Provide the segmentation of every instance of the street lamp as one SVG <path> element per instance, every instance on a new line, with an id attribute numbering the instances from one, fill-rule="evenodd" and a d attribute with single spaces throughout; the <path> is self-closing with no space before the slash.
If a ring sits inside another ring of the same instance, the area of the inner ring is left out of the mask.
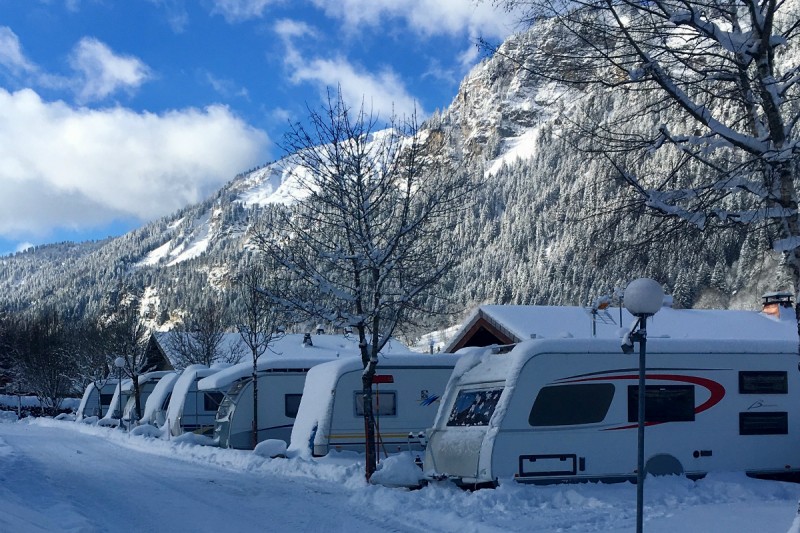
<path id="1" fill-rule="evenodd" d="M 643 489 L 645 473 L 644 466 L 645 395 L 646 343 L 646 319 L 659 311 L 663 304 L 664 294 L 660 284 L 652 279 L 641 278 L 631 282 L 624 291 L 624 305 L 627 310 L 638 319 L 631 331 L 623 340 L 622 348 L 624 353 L 633 353 L 633 342 L 639 342 L 639 352 L 637 438 L 637 520 L 636 529 L 637 533 L 643 533 Z"/>
<path id="2" fill-rule="evenodd" d="M 114 360 L 114 364 L 117 369 L 118 379 L 118 393 L 119 415 L 119 428 L 122 424 L 122 372 L 125 365 L 125 359 L 122 357 L 118 357 Z"/>

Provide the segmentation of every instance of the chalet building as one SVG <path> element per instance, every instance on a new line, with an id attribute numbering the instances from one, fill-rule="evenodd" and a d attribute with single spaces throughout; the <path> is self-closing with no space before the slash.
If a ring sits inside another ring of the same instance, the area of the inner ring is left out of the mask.
<path id="1" fill-rule="evenodd" d="M 462 348 L 512 344 L 533 338 L 620 338 L 622 330 L 629 330 L 635 318 L 625 310 L 618 307 L 585 308 L 573 306 L 483 305 L 474 310 L 442 351 L 452 353 Z M 794 310 L 790 293 L 775 293 L 764 294 L 761 313 L 750 311 L 694 309 L 673 310 L 671 296 L 665 296 L 664 307 L 648 321 L 648 331 L 672 337 L 680 337 L 709 335 L 713 338 L 728 338 L 731 328 L 740 328 L 750 332 L 759 321 L 751 317 L 757 314 L 766 315 L 778 320 L 794 320 Z M 752 330 L 754 338 L 764 334 Z"/>
<path id="2" fill-rule="evenodd" d="M 169 333 L 161 332 L 155 332 L 151 334 L 146 350 L 146 364 L 143 366 L 150 371 L 156 371 L 173 370 L 175 369 L 173 352 L 169 345 Z"/>
<path id="3" fill-rule="evenodd" d="M 486 305 L 476 308 L 442 351 L 450 353 L 465 347 L 480 347 L 494 345 L 514 344 L 526 339 L 541 337 L 580 337 L 598 335 L 598 324 L 603 326 L 603 335 L 616 334 L 620 326 L 619 317 L 614 318 L 617 309 L 595 310 L 577 307 L 510 305 Z"/>

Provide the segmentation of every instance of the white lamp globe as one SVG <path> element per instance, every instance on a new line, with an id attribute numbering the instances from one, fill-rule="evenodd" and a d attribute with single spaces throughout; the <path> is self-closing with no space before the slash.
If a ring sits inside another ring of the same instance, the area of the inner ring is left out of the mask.
<path id="1" fill-rule="evenodd" d="M 114 364 L 118 369 L 122 369 L 125 365 L 125 359 L 122 357 L 118 357 L 114 360 Z"/>
<path id="2" fill-rule="evenodd" d="M 624 292 L 624 306 L 633 316 L 653 315 L 659 311 L 663 305 L 664 295 L 663 290 L 660 284 L 654 280 L 647 278 L 641 278 L 633 281 L 628 285 Z"/>

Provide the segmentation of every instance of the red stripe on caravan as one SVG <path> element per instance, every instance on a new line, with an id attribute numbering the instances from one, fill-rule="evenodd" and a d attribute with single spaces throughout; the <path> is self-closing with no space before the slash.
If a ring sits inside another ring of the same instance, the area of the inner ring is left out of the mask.
<path id="1" fill-rule="evenodd" d="M 703 377 L 672 374 L 646 374 L 646 380 L 671 381 L 689 383 L 701 386 L 709 390 L 710 394 L 709 399 L 700 405 L 695 407 L 695 414 L 698 414 L 709 409 L 719 403 L 724 397 L 726 392 L 724 386 L 718 382 Z M 593 381 L 639 380 L 638 374 L 625 374 L 627 375 L 607 376 L 602 376 L 565 381 L 565 383 L 575 383 Z M 607 430 L 629 429 L 637 427 L 637 424 L 633 424 L 614 428 L 608 428 Z M 664 422 L 646 422 L 646 426 L 658 425 Z"/>

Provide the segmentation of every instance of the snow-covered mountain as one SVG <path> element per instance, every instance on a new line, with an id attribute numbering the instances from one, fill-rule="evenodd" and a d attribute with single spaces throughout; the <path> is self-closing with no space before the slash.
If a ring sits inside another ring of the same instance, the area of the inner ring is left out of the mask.
<path id="1" fill-rule="evenodd" d="M 482 179 L 482 186 L 474 194 L 474 204 L 457 227 L 461 259 L 460 267 L 446 280 L 454 309 L 465 310 L 482 303 L 583 305 L 643 274 L 662 281 L 680 305 L 756 307 L 759 293 L 775 287 L 772 258 L 763 254 L 765 235 L 732 232 L 724 236 L 687 232 L 674 242 L 629 248 L 615 246 L 627 235 L 644 235 L 648 227 L 638 216 L 619 220 L 604 212 L 603 203 L 617 185 L 597 179 L 603 174 L 561 135 L 563 119 L 602 105 L 611 110 L 627 103 L 614 93 L 584 94 L 537 79 L 523 67 L 527 44 L 544 37 L 535 30 L 509 39 L 498 54 L 476 66 L 464 80 L 450 107 L 431 116 L 422 129 L 452 135 L 454 156 Z M 160 325 L 174 312 L 201 301 L 209 291 L 226 291 L 228 275 L 242 258 L 248 228 L 276 204 L 290 203 L 303 193 L 289 177 L 290 157 L 237 176 L 212 197 L 115 239 L 88 243 L 61 243 L 37 248 L 0 260 L 0 301 L 15 310 L 50 304 L 79 315 L 96 311 L 103 296 L 123 278 L 149 295 L 151 318 Z"/>

